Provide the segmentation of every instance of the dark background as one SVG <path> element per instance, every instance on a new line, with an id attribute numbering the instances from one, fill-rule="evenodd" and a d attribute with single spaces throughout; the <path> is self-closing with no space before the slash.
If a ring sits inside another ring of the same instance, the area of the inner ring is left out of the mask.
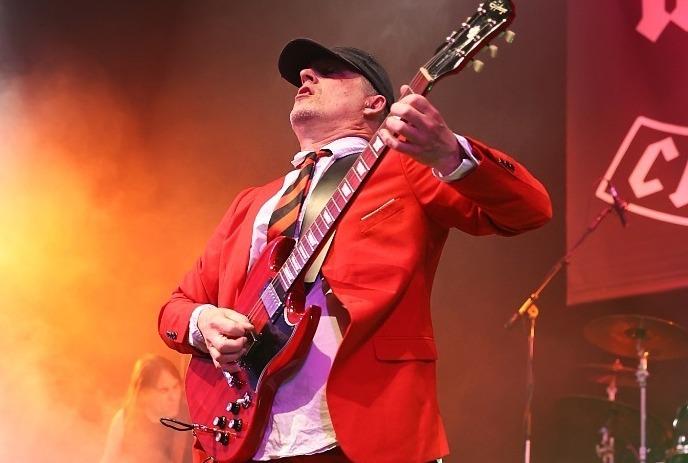
<path id="1" fill-rule="evenodd" d="M 52 302 L 27 295 L 39 288 L 50 290 L 60 270 L 35 274 L 31 289 L 1 286 L 7 310 L 7 323 L 20 324 L 28 334 L 39 321 L 61 333 L 59 342 L 28 337 L 37 355 L 25 356 L 2 374 L 40 378 L 44 386 L 38 393 L 91 432 L 90 450 L 73 442 L 72 454 L 94 456 L 107 428 L 108 414 L 122 396 L 133 359 L 146 350 L 173 356 L 158 340 L 155 325 L 158 307 L 200 250 L 235 193 L 250 185 L 264 183 L 284 173 L 297 144 L 287 120 L 295 89 L 279 78 L 275 62 L 284 43 L 302 35 L 333 45 L 353 45 L 373 52 L 387 68 L 397 87 L 411 78 L 450 31 L 475 10 L 476 2 L 438 0 L 242 2 L 209 1 L 65 2 L 16 0 L 3 2 L 0 11 L 0 82 L 18 103 L 8 119 L 21 122 L 23 138 L 0 149 L 31 177 L 55 173 L 56 183 L 20 183 L 13 191 L 19 195 L 37 188 L 49 198 L 75 182 L 85 182 L 83 222 L 66 222 L 51 235 L 56 242 L 70 237 L 71 247 L 58 255 L 72 263 L 88 256 L 88 278 L 71 279 L 57 291 L 38 291 Z M 554 204 L 554 219 L 541 229 L 515 238 L 450 236 L 438 272 L 433 295 L 435 329 L 439 352 L 439 396 L 452 452 L 446 461 L 523 461 L 522 411 L 525 398 L 526 329 L 519 326 L 508 332 L 501 327 L 564 251 L 566 38 L 566 3 L 562 0 L 532 0 L 518 3 L 514 45 L 500 44 L 500 54 L 478 75 L 469 70 L 441 82 L 429 96 L 456 132 L 477 137 L 509 153 L 527 166 L 548 188 Z M 568 394 L 604 395 L 603 386 L 587 383 L 577 366 L 591 362 L 611 362 L 615 358 L 584 341 L 582 327 L 595 317 L 610 313 L 646 313 L 688 325 L 685 290 L 566 308 L 564 277 L 559 275 L 541 297 L 537 339 L 533 461 L 568 461 L 562 450 L 579 433 L 564 430 L 557 422 L 557 400 Z M 650 362 L 649 409 L 668 425 L 677 407 L 688 399 L 687 361 Z M 73 214 L 73 203 L 41 203 L 39 215 L 55 206 L 63 218 Z M 21 455 L 35 462 L 49 450 L 23 447 Z M 637 391 L 623 388 L 617 399 L 637 404 Z M 14 349 L 22 339 L 10 334 L 2 342 L 5 349 Z M 603 226 L 616 228 L 620 240 L 624 232 L 613 215 Z M 17 221 L 34 209 L 17 207 L 12 220 Z M 590 220 L 604 204 L 591 198 Z M 25 281 L 5 267 L 5 278 Z M 50 254 L 20 259 L 44 262 Z M 575 444 L 592 452 L 594 441 Z M 20 158 L 9 149 L 18 146 L 24 149 Z M 105 213 L 101 227 L 91 224 Z"/>

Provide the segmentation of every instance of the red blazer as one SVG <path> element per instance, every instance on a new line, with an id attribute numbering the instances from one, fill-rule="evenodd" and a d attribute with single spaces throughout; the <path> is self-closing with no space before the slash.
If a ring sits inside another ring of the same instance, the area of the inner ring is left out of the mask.
<path id="1" fill-rule="evenodd" d="M 335 359 L 327 382 L 327 401 L 338 442 L 348 457 L 355 462 L 394 463 L 414 463 L 427 462 L 446 455 L 449 451 L 436 397 L 436 350 L 431 323 L 430 296 L 433 279 L 449 228 L 454 227 L 473 235 L 494 234 L 512 235 L 541 226 L 551 218 L 551 203 L 545 188 L 513 158 L 470 139 L 475 154 L 483 160 L 479 167 L 457 182 L 445 183 L 435 178 L 429 168 L 398 152 L 390 150 L 339 224 L 332 246 L 322 268 L 322 274 L 349 313 L 350 321 Z M 188 342 L 188 325 L 191 312 L 200 304 L 209 303 L 223 307 L 233 307 L 245 281 L 253 223 L 259 208 L 279 190 L 282 178 L 263 186 L 245 190 L 236 198 L 213 234 L 203 254 L 162 309 L 159 316 L 159 332 L 168 346 L 183 353 L 196 353 Z"/>

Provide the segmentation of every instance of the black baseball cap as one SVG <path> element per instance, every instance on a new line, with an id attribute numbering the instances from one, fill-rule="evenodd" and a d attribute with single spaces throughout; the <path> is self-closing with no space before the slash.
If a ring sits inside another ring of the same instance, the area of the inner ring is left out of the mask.
<path id="1" fill-rule="evenodd" d="M 394 92 L 389 76 L 381 64 L 370 54 L 362 50 L 351 47 L 338 47 L 328 48 L 308 38 L 299 38 L 291 41 L 283 48 L 278 61 L 278 68 L 282 77 L 289 82 L 297 87 L 301 87 L 300 71 L 310 65 L 313 61 L 323 58 L 332 58 L 348 65 L 367 79 L 378 92 L 386 98 L 386 108 L 388 112 L 394 100 Z"/>

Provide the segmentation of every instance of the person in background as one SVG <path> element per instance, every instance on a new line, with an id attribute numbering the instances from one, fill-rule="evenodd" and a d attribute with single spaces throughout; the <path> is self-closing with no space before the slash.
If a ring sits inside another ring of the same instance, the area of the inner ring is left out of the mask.
<path id="1" fill-rule="evenodd" d="M 177 432 L 162 425 L 159 421 L 161 417 L 178 417 L 181 413 L 182 382 L 179 371 L 171 361 L 159 355 L 147 354 L 138 359 L 134 366 L 123 406 L 113 416 L 106 440 L 104 453 L 99 463 L 179 463 L 190 461 L 190 440 L 186 434 Z"/>

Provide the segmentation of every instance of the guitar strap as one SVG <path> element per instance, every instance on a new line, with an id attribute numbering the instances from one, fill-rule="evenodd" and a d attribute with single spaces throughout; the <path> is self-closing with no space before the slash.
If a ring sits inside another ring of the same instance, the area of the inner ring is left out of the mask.
<path id="1" fill-rule="evenodd" d="M 301 226 L 301 230 L 306 230 L 320 213 L 327 202 L 333 194 L 337 186 L 358 157 L 360 153 L 346 156 L 338 159 L 327 169 L 314 188 L 306 205 L 303 222 Z M 304 279 L 305 283 L 312 283 L 316 278 L 328 251 L 337 229 L 335 229 L 307 270 Z"/>

